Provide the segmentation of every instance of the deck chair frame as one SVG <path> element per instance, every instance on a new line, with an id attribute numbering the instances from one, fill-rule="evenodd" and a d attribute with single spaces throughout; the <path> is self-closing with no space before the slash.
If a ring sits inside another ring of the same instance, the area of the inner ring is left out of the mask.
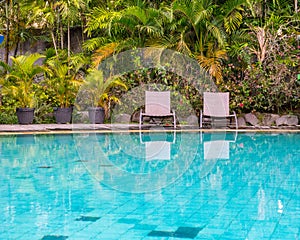
<path id="1" fill-rule="evenodd" d="M 168 117 L 172 117 L 173 121 L 173 125 L 175 129 L 176 127 L 176 116 L 175 111 L 171 109 L 170 91 L 161 91 L 163 92 L 155 91 L 146 91 L 145 94 L 145 112 L 143 112 L 143 109 L 140 110 L 139 127 L 140 130 L 144 122 L 144 117 L 149 117 L 156 124 L 155 119 L 163 119 Z M 163 121 L 159 121 L 160 124 Z"/>
<path id="2" fill-rule="evenodd" d="M 211 124 L 211 125 L 215 122 L 221 122 L 226 124 L 226 126 L 231 126 L 232 119 L 233 121 L 236 129 L 238 128 L 237 117 L 235 112 L 233 111 L 230 115 L 229 110 L 229 92 L 221 92 L 223 93 L 215 92 L 204 92 L 203 95 L 203 113 L 201 110 L 200 115 L 200 128 L 203 128 L 204 123 L 205 124 Z M 228 125 L 228 121 L 229 119 L 229 123 Z"/>

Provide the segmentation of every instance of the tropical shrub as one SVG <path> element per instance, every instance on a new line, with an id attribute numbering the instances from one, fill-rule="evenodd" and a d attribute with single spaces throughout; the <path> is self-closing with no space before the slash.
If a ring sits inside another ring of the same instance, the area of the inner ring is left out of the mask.
<path id="1" fill-rule="evenodd" d="M 112 93 L 121 91 L 127 91 L 127 85 L 122 81 L 121 77 L 114 77 L 106 79 L 105 78 L 102 71 L 93 69 L 86 77 L 81 88 L 80 87 L 79 97 L 83 96 L 82 100 L 88 104 L 88 107 L 100 107 L 104 109 L 106 114 L 109 112 L 111 104 L 115 103 L 115 104 L 120 102 L 118 97 Z"/>
<path id="2" fill-rule="evenodd" d="M 7 95 L 16 100 L 17 104 L 17 107 L 26 108 L 33 108 L 37 100 L 35 96 L 34 88 L 37 83 L 36 77 L 44 72 L 44 68 L 36 62 L 45 56 L 37 53 L 34 53 L 29 55 L 21 55 L 17 57 L 11 57 L 12 61 L 12 65 L 11 66 L 1 61 L 1 65 L 5 70 L 7 72 L 1 80 L 2 88 L 2 94 Z"/>
<path id="3" fill-rule="evenodd" d="M 61 51 L 59 56 L 51 56 L 51 52 L 45 62 L 46 69 L 43 84 L 45 90 L 49 96 L 49 100 L 52 104 L 53 107 L 57 107 L 66 108 L 74 105 L 75 99 L 80 86 L 82 84 L 84 72 L 82 70 L 84 67 L 85 59 L 79 55 L 73 55 L 69 58 L 65 51 Z"/>

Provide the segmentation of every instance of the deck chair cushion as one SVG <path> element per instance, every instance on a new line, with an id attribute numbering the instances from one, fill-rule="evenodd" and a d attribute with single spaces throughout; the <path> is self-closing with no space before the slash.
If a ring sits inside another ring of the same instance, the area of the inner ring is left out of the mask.
<path id="1" fill-rule="evenodd" d="M 145 115 L 160 116 L 173 115 L 171 114 L 170 103 L 170 92 L 168 91 L 160 92 L 156 92 L 146 91 L 145 94 L 145 102 L 146 100 L 145 109 Z"/>
<path id="2" fill-rule="evenodd" d="M 204 104 L 203 113 L 205 116 L 224 117 L 229 116 L 229 94 L 228 92 L 222 93 L 204 92 Z"/>

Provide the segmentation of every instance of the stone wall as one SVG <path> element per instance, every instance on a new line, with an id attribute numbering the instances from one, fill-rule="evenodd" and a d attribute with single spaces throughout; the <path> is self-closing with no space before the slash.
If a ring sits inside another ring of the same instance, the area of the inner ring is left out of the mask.
<path id="1" fill-rule="evenodd" d="M 28 41 L 20 43 L 18 47 L 17 55 L 23 55 L 29 53 L 37 53 L 35 52 L 42 53 L 46 49 L 53 46 L 52 42 L 47 42 L 39 40 L 35 40 L 37 41 Z M 71 51 L 76 53 L 81 51 L 82 50 L 82 46 L 83 38 L 81 28 L 74 28 L 72 29 L 71 30 Z M 1 46 L 0 51 L 0 60 L 4 62 L 5 56 L 5 44 L 4 42 Z M 16 48 L 16 46 L 15 46 L 9 51 L 9 56 L 13 56 Z M 64 39 L 64 47 L 67 48 L 67 36 L 65 36 Z"/>
<path id="2" fill-rule="evenodd" d="M 243 114 L 238 117 L 238 122 L 239 128 L 256 127 L 272 128 L 285 127 L 299 127 L 299 117 L 296 115 L 289 114 L 283 115 L 276 114 L 262 113 L 246 113 L 248 114 Z"/>

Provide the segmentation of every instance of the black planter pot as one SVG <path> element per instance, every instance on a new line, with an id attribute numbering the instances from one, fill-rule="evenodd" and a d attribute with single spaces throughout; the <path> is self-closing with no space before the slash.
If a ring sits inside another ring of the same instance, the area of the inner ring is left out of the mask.
<path id="1" fill-rule="evenodd" d="M 34 110 L 36 109 L 32 108 L 17 108 L 16 111 L 17 116 L 18 120 L 18 123 L 21 124 L 31 124 L 33 123 L 34 115 Z"/>
<path id="2" fill-rule="evenodd" d="M 88 109 L 90 123 L 95 124 L 103 124 L 104 122 L 105 115 L 105 111 L 104 108 L 100 107 L 93 107 L 92 109 L 92 107 Z"/>
<path id="3" fill-rule="evenodd" d="M 71 122 L 72 118 L 73 107 L 65 108 L 56 107 L 55 109 L 54 107 L 54 114 L 56 121 L 56 123 L 62 124 L 69 123 Z"/>

